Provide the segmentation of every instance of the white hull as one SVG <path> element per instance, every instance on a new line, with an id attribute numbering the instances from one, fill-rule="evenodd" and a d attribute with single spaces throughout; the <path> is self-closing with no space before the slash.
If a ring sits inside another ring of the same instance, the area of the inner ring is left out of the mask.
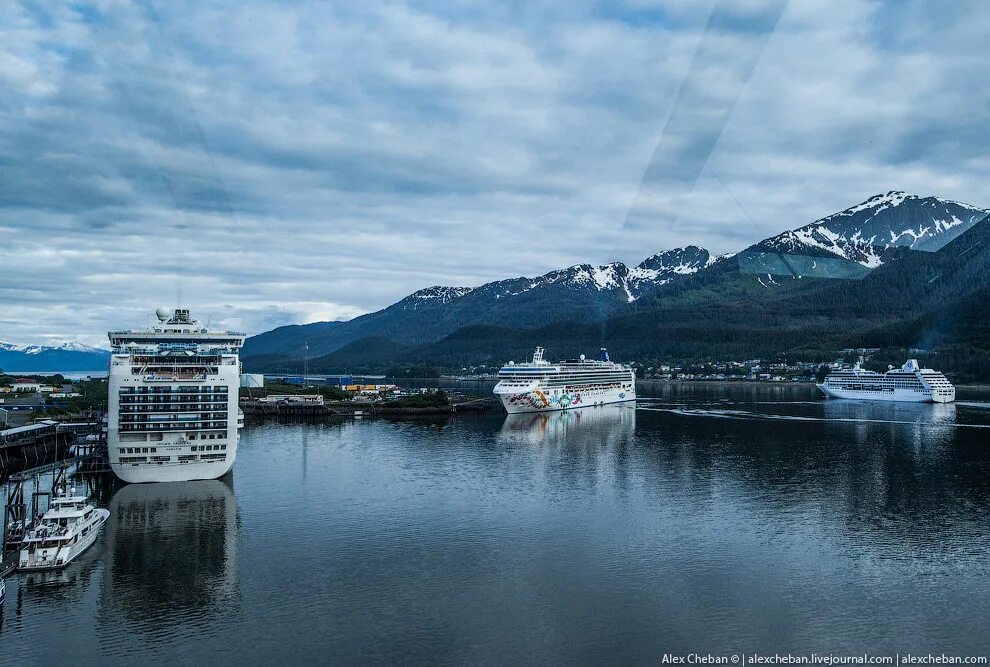
<path id="1" fill-rule="evenodd" d="M 577 391 L 570 391 L 566 393 L 556 394 L 538 389 L 521 393 L 497 393 L 507 413 L 512 414 L 551 412 L 556 412 L 581 408 L 631 402 L 636 400 L 635 389 L 616 389 Z"/>
<path id="2" fill-rule="evenodd" d="M 197 461 L 185 463 L 141 464 L 127 464 L 111 463 L 111 470 L 123 481 L 129 483 L 175 482 L 219 479 L 232 469 L 236 454 L 236 448 L 229 453 L 227 460 L 211 461 Z"/>
<path id="3" fill-rule="evenodd" d="M 918 391 L 902 389 L 896 389 L 885 391 L 850 390 L 819 384 L 818 388 L 827 396 L 833 398 L 896 402 L 930 402 L 945 403 L 953 401 L 955 397 L 954 391 L 949 395 L 936 395 L 929 391 Z"/>
<path id="4" fill-rule="evenodd" d="M 108 510 L 98 508 L 92 511 L 97 513 L 99 518 L 92 529 L 78 541 L 72 544 L 58 548 L 38 549 L 33 552 L 27 549 L 22 550 L 20 554 L 18 569 L 22 571 L 37 571 L 62 569 L 94 543 L 102 527 L 106 522 L 110 514 Z"/>

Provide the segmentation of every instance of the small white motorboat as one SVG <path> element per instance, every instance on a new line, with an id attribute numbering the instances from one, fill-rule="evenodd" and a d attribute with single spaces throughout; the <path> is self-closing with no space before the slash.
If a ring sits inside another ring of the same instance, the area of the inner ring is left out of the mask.
<path id="1" fill-rule="evenodd" d="M 60 569 L 64 567 L 94 543 L 99 531 L 111 514 L 108 510 L 94 507 L 85 496 L 76 496 L 73 488 L 67 494 L 54 496 L 48 510 L 37 525 L 24 536 L 19 557 L 19 569 L 28 571 Z"/>

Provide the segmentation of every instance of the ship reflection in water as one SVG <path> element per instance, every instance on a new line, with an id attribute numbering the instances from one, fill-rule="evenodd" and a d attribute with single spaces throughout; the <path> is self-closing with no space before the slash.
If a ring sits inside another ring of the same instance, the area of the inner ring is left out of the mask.
<path id="1" fill-rule="evenodd" d="M 111 515 L 107 525 L 108 538 L 107 571 L 99 614 L 101 627 L 111 642 L 120 628 L 144 635 L 141 641 L 154 641 L 164 627 L 174 624 L 179 619 L 188 632 L 207 628 L 216 618 L 236 612 L 238 601 L 236 562 L 238 539 L 238 512 L 233 491 L 228 479 L 125 485 L 116 491 L 110 501 Z"/>
<path id="2" fill-rule="evenodd" d="M 891 435 L 899 439 L 905 439 L 914 446 L 927 449 L 951 442 L 954 430 L 958 427 L 967 428 L 966 423 L 957 423 L 957 406 L 953 403 L 916 403 L 865 401 L 835 399 L 822 402 L 822 418 L 834 425 L 848 426 L 853 424 L 856 442 L 867 442 L 876 427 L 887 429 Z"/>
<path id="3" fill-rule="evenodd" d="M 571 445 L 592 444 L 607 444 L 612 442 L 631 439 L 634 435 L 636 416 L 635 404 L 622 404 L 607 406 L 596 406 L 546 413 L 527 413 L 507 415 L 500 434 L 504 440 L 522 440 L 543 446 L 566 442 Z"/>

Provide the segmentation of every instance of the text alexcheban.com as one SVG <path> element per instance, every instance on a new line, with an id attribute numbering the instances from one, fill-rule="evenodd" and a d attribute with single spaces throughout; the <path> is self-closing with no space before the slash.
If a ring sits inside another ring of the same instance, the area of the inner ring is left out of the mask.
<path id="1" fill-rule="evenodd" d="M 732 654 L 722 655 L 690 653 L 689 654 L 663 654 L 660 664 L 711 665 L 721 664 L 730 665 L 983 665 L 987 664 L 987 656 L 960 656 L 941 653 L 881 655 L 857 655 L 811 654 L 806 655 L 784 654 Z"/>

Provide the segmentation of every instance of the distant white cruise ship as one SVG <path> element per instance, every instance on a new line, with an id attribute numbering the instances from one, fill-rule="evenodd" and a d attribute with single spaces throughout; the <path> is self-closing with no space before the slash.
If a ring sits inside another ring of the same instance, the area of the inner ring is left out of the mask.
<path id="1" fill-rule="evenodd" d="M 917 360 L 910 359 L 899 369 L 892 369 L 883 374 L 864 370 L 857 365 L 851 369 L 840 370 L 831 372 L 818 387 L 827 397 L 909 402 L 932 402 L 943 403 L 955 401 L 955 389 L 942 373 L 929 369 L 920 368 Z"/>
<path id="2" fill-rule="evenodd" d="M 184 308 L 171 312 L 158 308 L 159 325 L 146 330 L 112 331 L 108 333 L 112 348 L 109 372 L 108 446 L 111 469 L 125 482 L 151 482 L 214 479 L 226 474 L 234 465 L 243 418 L 238 408 L 240 365 L 238 354 L 245 337 L 242 333 L 209 330 L 197 324 Z"/>
<path id="3" fill-rule="evenodd" d="M 545 361 L 543 348 L 537 347 L 531 363 L 516 364 L 511 362 L 501 368 L 494 391 L 509 414 L 558 410 L 631 401 L 636 400 L 634 371 L 627 365 L 611 362 L 604 347 L 600 352 L 598 360 L 586 360 L 582 354 L 579 360 L 563 361 L 555 364 Z"/>

